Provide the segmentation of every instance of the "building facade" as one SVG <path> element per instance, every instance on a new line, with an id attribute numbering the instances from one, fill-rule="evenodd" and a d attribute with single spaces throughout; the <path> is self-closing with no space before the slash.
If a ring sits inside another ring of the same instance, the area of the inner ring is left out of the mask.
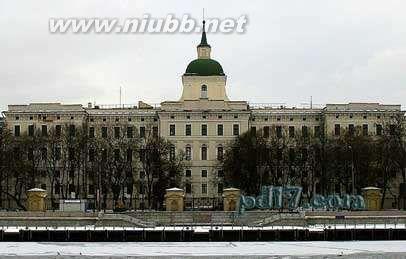
<path id="1" fill-rule="evenodd" d="M 141 138 L 150 130 L 173 143 L 176 150 L 185 152 L 186 166 L 182 182 L 187 197 L 205 197 L 212 198 L 221 197 L 223 186 L 223 173 L 219 165 L 228 143 L 241 134 L 250 130 L 261 131 L 265 136 L 276 135 L 291 138 L 300 135 L 316 136 L 322 134 L 329 136 L 338 136 L 349 130 L 360 130 L 360 134 L 369 135 L 381 135 L 384 127 L 396 116 L 403 115 L 400 105 L 386 105 L 375 103 L 328 104 L 321 108 L 301 108 L 266 105 L 252 105 L 245 101 L 228 100 L 226 88 L 227 78 L 220 63 L 211 58 L 211 48 L 203 31 L 201 41 L 197 48 L 197 58 L 191 61 L 182 77 L 183 91 L 178 101 L 164 101 L 157 108 L 141 102 L 136 106 L 111 107 L 87 105 L 65 105 L 57 103 L 34 103 L 26 105 L 9 105 L 8 110 L 4 112 L 6 127 L 16 136 L 29 135 L 38 130 L 45 132 L 65 125 L 71 128 L 86 126 L 96 135 L 112 138 L 117 132 L 125 137 L 130 131 Z M 133 192 L 138 192 L 136 187 Z"/>

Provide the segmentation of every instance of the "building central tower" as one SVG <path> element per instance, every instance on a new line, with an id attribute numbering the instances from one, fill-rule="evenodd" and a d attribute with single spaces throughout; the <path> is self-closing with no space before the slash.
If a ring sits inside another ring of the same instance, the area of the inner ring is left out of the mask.
<path id="1" fill-rule="evenodd" d="M 185 72 L 182 77 L 183 91 L 180 101 L 198 100 L 221 101 L 228 101 L 225 88 L 226 84 L 226 76 L 220 63 L 213 59 L 211 59 L 211 47 L 207 42 L 207 38 L 205 28 L 205 21 L 203 21 L 203 29 L 200 43 L 197 47 L 197 54 L 198 58 L 189 63 Z"/>

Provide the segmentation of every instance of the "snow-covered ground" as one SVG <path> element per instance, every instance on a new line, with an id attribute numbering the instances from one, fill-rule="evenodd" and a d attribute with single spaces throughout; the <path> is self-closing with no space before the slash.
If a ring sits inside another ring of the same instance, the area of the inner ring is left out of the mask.
<path id="1" fill-rule="evenodd" d="M 168 243 L 164 242 L 156 243 L 149 242 L 145 243 L 67 243 L 45 242 L 0 242 L 0 257 L 9 256 L 22 256 L 43 258 L 44 257 L 86 256 L 91 257 L 99 256 L 114 257 L 133 256 L 178 257 L 189 257 L 193 256 L 214 257 L 253 256 L 254 257 L 277 256 L 310 256 L 329 255 L 333 256 L 350 255 L 355 255 L 354 258 L 359 258 L 354 254 L 360 254 L 367 255 L 389 253 L 397 253 L 398 258 L 405 258 L 398 255 L 406 255 L 406 241 L 352 241 L 348 242 L 200 242 Z"/>

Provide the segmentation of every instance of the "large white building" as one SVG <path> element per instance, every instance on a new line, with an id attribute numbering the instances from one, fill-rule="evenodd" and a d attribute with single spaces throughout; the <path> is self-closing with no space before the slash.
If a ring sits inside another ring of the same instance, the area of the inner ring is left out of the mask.
<path id="1" fill-rule="evenodd" d="M 386 105 L 375 103 L 328 104 L 322 108 L 300 108 L 266 105 L 251 105 L 245 101 L 232 101 L 227 96 L 227 77 L 220 63 L 211 58 L 211 47 L 207 41 L 205 31 L 197 48 L 197 58 L 191 61 L 182 77 L 183 91 L 180 99 L 176 101 L 164 101 L 157 108 L 139 101 L 139 106 L 125 107 L 114 107 L 71 105 L 65 105 L 57 103 L 34 103 L 27 105 L 9 105 L 8 110 L 4 112 L 8 129 L 16 135 L 28 134 L 36 129 L 46 131 L 64 125 L 75 125 L 79 127 L 85 123 L 95 134 L 112 136 L 118 131 L 124 135 L 133 130 L 141 137 L 148 130 L 152 130 L 173 143 L 177 149 L 185 152 L 187 160 L 183 184 L 187 196 L 200 197 L 220 197 L 223 188 L 222 173 L 218 166 L 218 160 L 222 155 L 226 145 L 238 135 L 249 130 L 262 131 L 264 135 L 283 135 L 289 138 L 303 134 L 313 136 L 323 133 L 329 136 L 336 136 L 353 127 L 362 129 L 362 134 L 373 135 L 382 135 L 382 129 L 393 117 L 403 113 L 400 105 Z"/>

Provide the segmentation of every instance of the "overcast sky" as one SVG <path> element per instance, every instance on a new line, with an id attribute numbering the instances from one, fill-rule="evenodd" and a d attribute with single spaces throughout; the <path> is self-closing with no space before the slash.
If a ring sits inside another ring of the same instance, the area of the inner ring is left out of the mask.
<path id="1" fill-rule="evenodd" d="M 46 102 L 114 104 L 119 102 L 119 87 L 123 85 L 124 103 L 135 103 L 141 100 L 152 103 L 158 103 L 165 100 L 178 100 L 181 94 L 181 77 L 188 63 L 196 57 L 196 46 L 200 39 L 200 34 L 132 34 L 128 35 L 106 34 L 50 34 L 48 24 L 50 17 L 109 17 L 124 18 L 139 17 L 147 13 L 154 17 L 164 17 L 168 14 L 179 16 L 190 14 L 197 19 L 201 18 L 202 8 L 206 9 L 206 16 L 218 18 L 248 16 L 249 22 L 245 34 L 208 34 L 208 41 L 212 48 L 212 57 L 221 63 L 228 78 L 227 95 L 233 100 L 244 100 L 260 103 L 286 103 L 292 105 L 308 102 L 312 95 L 314 103 L 359 102 L 377 102 L 406 105 L 406 0 L 244 0 L 224 1 L 214 0 L 194 1 L 186 0 L 117 0 L 111 1 L 63 0 L 32 1 L 0 0 L 0 110 L 5 110 L 8 104 L 22 104 L 32 102 Z"/>

